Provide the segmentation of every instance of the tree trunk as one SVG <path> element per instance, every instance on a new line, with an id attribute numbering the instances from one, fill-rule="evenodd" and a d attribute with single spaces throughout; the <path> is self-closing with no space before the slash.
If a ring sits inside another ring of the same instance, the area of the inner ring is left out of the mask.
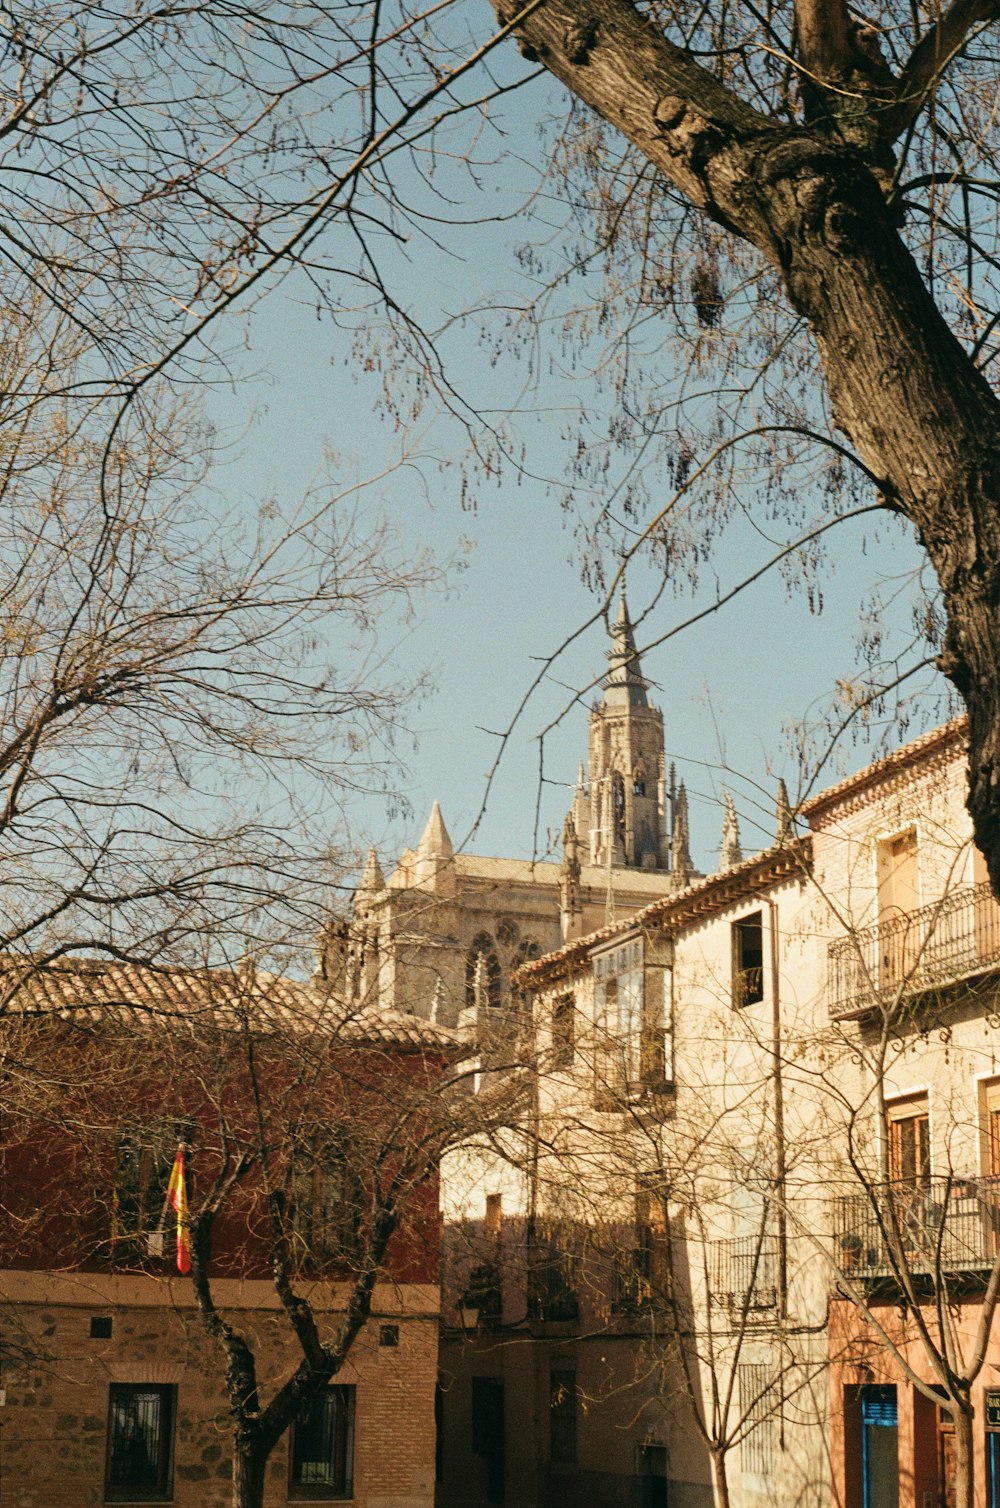
<path id="1" fill-rule="evenodd" d="M 711 1452 L 712 1471 L 715 1503 L 716 1508 L 729 1508 L 730 1501 L 727 1470 L 727 1452 L 716 1449 Z"/>
<path id="2" fill-rule="evenodd" d="M 233 1439 L 232 1498 L 233 1508 L 263 1508 L 267 1455 L 260 1441 L 254 1436 L 247 1438 L 238 1430 Z"/>
<path id="3" fill-rule="evenodd" d="M 969 713 L 969 808 L 995 891 L 1000 897 L 1000 404 L 937 308 L 899 232 L 876 175 L 858 150 L 812 126 L 790 125 L 757 112 L 664 35 L 628 0 L 545 0 L 517 29 L 519 44 L 629 139 L 697 208 L 757 247 L 781 276 L 793 308 L 808 321 L 824 363 L 836 425 L 848 435 L 887 503 L 915 524 L 940 583 L 949 622 L 940 663 L 966 702 Z M 502 21 L 514 0 L 493 0 Z"/>
<path id="4" fill-rule="evenodd" d="M 972 1428 L 973 1424 L 973 1416 L 971 1411 L 966 1411 L 955 1406 L 951 1415 L 954 1426 L 955 1472 L 955 1508 L 974 1508 L 974 1472 Z"/>

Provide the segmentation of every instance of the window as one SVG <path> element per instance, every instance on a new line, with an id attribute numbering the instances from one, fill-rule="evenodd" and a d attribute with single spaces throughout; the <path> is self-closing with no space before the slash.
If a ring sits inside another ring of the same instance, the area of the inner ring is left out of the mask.
<path id="1" fill-rule="evenodd" d="M 877 845 L 878 925 L 878 985 L 881 990 L 891 989 L 905 983 L 919 955 L 920 929 L 912 924 L 913 915 L 919 908 L 917 853 L 917 834 L 913 830 Z"/>
<path id="2" fill-rule="evenodd" d="M 291 1227 L 294 1244 L 299 1254 L 313 1260 L 345 1258 L 351 1254 L 357 1232 L 360 1207 L 359 1189 L 335 1133 L 314 1130 L 301 1134 L 294 1148 L 291 1175 Z"/>
<path id="3" fill-rule="evenodd" d="M 577 1407 L 576 1374 L 573 1370 L 551 1370 L 550 1375 L 550 1461 L 559 1464 L 571 1464 L 576 1462 Z"/>
<path id="4" fill-rule="evenodd" d="M 980 1121 L 982 1133 L 982 1153 L 981 1164 L 985 1176 L 995 1180 L 1000 1178 L 1000 1080 L 992 1080 L 980 1083 Z"/>
<path id="5" fill-rule="evenodd" d="M 568 1247 L 568 1235 L 557 1227 L 552 1227 L 543 1235 L 534 1229 L 529 1230 L 527 1245 L 527 1305 L 529 1318 L 543 1322 L 576 1321 L 579 1316 L 579 1301 L 576 1290 L 577 1264 Z"/>
<path id="6" fill-rule="evenodd" d="M 594 959 L 594 1002 L 597 1043 L 595 1062 L 597 1102 L 601 1108 L 613 1108 L 616 1098 L 626 1092 L 630 1084 L 639 1084 L 643 1001 L 643 944 L 640 938 Z"/>
<path id="7" fill-rule="evenodd" d="M 289 1495 L 296 1498 L 316 1498 L 333 1499 L 350 1497 L 352 1492 L 355 1388 L 351 1385 L 328 1386 L 306 1403 L 292 1427 L 289 1449 Z"/>
<path id="8" fill-rule="evenodd" d="M 734 923 L 732 929 L 733 975 L 733 1002 L 736 1007 L 742 1007 L 760 1002 L 764 999 L 763 978 L 763 936 L 762 913 L 757 912 Z"/>
<path id="9" fill-rule="evenodd" d="M 889 1160 L 889 1175 L 892 1182 L 904 1184 L 914 1188 L 925 1187 L 929 1182 L 930 1172 L 929 1123 L 929 1098 L 922 1094 L 891 1102 L 886 1106 Z"/>
<path id="10" fill-rule="evenodd" d="M 111 1384 L 109 1392 L 109 1403 L 105 1493 L 106 1500 L 136 1502 L 167 1501 L 172 1497 L 172 1454 L 175 1388 L 169 1385 Z"/>
<path id="11" fill-rule="evenodd" d="M 538 943 L 530 939 L 525 939 L 519 943 L 510 966 L 510 973 L 528 963 L 537 959 L 541 956 L 541 948 Z M 520 991 L 512 992 L 512 1001 L 521 1009 L 526 1009 L 528 998 L 526 994 Z"/>
<path id="12" fill-rule="evenodd" d="M 567 994 L 557 998 L 553 1005 L 552 1016 L 552 1066 L 557 1069 L 572 1068 L 575 1046 L 575 1000 L 573 995 Z"/>
<path id="13" fill-rule="evenodd" d="M 661 1306 L 665 1299 L 668 1283 L 668 1252 L 663 1220 L 663 1201 L 650 1186 L 640 1186 L 635 1192 L 635 1216 L 631 1229 L 626 1232 L 626 1244 L 631 1240 L 631 1246 L 616 1254 L 613 1273 L 612 1310 L 618 1312 L 627 1312 Z"/>
<path id="14" fill-rule="evenodd" d="M 615 845 L 623 845 L 625 840 L 626 822 L 625 784 L 622 775 L 616 770 L 612 776 L 612 802 Z"/>
<path id="15" fill-rule="evenodd" d="M 774 1467 L 775 1424 L 774 1415 L 775 1403 L 770 1384 L 773 1369 L 765 1363 L 749 1363 L 738 1366 L 740 1408 L 746 1433 L 741 1445 L 742 1469 L 746 1473 L 766 1478 L 772 1474 Z"/>
<path id="16" fill-rule="evenodd" d="M 466 956 L 466 1007 L 477 1006 L 476 993 L 477 976 L 480 970 L 480 958 L 482 958 L 483 979 L 486 995 L 486 1004 L 493 1008 L 499 1007 L 502 1001 L 502 972 L 492 936 L 486 932 L 481 932 L 474 938 Z"/>
<path id="17" fill-rule="evenodd" d="M 595 1108 L 610 1111 L 620 1107 L 623 1096 L 639 1096 L 662 1089 L 672 1079 L 672 1047 L 666 1023 L 668 1012 L 667 978 L 670 972 L 669 944 L 657 936 L 641 937 L 593 959 L 595 1048 Z"/>
<path id="18" fill-rule="evenodd" d="M 179 1140 L 186 1139 L 187 1129 L 171 1121 L 155 1119 L 127 1123 L 120 1135 L 117 1150 L 112 1218 L 112 1247 L 115 1255 L 162 1255 L 162 1237 L 168 1183 Z"/>

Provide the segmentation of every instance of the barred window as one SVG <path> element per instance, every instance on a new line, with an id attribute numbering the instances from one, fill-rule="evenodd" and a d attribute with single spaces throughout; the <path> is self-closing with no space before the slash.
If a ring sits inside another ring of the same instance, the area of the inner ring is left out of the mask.
<path id="1" fill-rule="evenodd" d="M 175 1388 L 171 1385 L 153 1385 L 111 1384 L 109 1392 L 108 1434 L 106 1464 L 105 1497 L 107 1501 L 149 1502 L 169 1501 L 172 1495 L 172 1455 Z"/>
<path id="2" fill-rule="evenodd" d="M 324 1389 L 306 1404 L 292 1427 L 289 1450 L 289 1496 L 296 1498 L 349 1498 L 352 1494 L 355 1389 L 353 1385 L 334 1385 Z"/>
<path id="3" fill-rule="evenodd" d="M 357 1181 L 349 1167 L 343 1148 L 334 1135 L 315 1130 L 300 1136 L 292 1152 L 291 1195 L 291 1229 L 297 1253 L 310 1261 L 348 1258 L 354 1249 L 360 1210 L 360 1196 Z"/>
<path id="4" fill-rule="evenodd" d="M 527 1246 L 527 1303 L 529 1318 L 540 1321 L 576 1321 L 579 1316 L 579 1299 L 577 1291 L 577 1262 L 569 1247 L 569 1234 L 558 1227 L 550 1227 L 545 1232 L 529 1231 Z"/>
<path id="5" fill-rule="evenodd" d="M 740 1405 L 745 1427 L 748 1431 L 742 1442 L 741 1451 L 743 1472 L 767 1478 L 773 1473 L 775 1454 L 775 1399 L 771 1384 L 771 1369 L 768 1364 L 749 1363 L 738 1366 L 738 1374 Z"/>

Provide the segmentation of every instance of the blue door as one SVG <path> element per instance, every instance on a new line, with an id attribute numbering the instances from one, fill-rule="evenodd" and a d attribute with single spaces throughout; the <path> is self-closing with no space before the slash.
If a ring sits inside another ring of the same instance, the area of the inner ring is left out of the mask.
<path id="1" fill-rule="evenodd" d="M 987 1464 L 987 1481 L 988 1485 L 987 1508 L 1000 1508 L 1000 1432 L 988 1431 L 985 1436 L 986 1442 Z"/>
<path id="2" fill-rule="evenodd" d="M 861 1388 L 863 1508 L 898 1508 L 899 1496 L 897 1396 L 895 1385 L 868 1384 Z"/>

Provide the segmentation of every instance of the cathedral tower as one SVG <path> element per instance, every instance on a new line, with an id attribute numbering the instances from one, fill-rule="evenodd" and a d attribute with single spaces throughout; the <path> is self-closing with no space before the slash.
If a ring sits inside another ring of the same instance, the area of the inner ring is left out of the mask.
<path id="1" fill-rule="evenodd" d="M 593 706 L 589 719 L 589 801 L 581 790 L 573 806 L 576 825 L 591 864 L 666 870 L 671 866 L 668 832 L 668 794 L 665 783 L 663 717 L 659 710 L 650 706 L 623 590 L 608 657 L 609 669 L 603 682 L 601 701 Z"/>

